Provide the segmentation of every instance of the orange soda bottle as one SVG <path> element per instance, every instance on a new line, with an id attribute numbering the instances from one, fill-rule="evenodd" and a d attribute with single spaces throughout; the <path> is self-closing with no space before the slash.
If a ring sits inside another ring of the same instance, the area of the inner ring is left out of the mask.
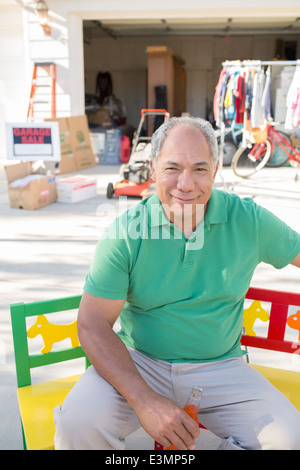
<path id="1" fill-rule="evenodd" d="M 186 404 L 183 409 L 199 426 L 198 412 L 199 412 L 200 403 L 203 391 L 203 389 L 199 386 L 193 386 Z M 165 450 L 179 450 L 173 445 L 166 447 L 165 446 Z"/>

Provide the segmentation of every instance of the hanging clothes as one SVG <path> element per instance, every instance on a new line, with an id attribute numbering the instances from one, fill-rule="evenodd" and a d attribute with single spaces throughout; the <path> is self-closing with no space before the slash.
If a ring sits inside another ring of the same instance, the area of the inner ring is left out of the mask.
<path id="1" fill-rule="evenodd" d="M 215 120 L 217 127 L 221 127 L 221 123 L 222 123 L 224 118 L 223 114 L 224 100 L 225 94 L 228 78 L 228 73 L 227 71 L 224 67 L 221 71 L 219 78 L 218 83 L 215 89 L 215 93 L 213 103 L 214 120 Z"/>
<path id="2" fill-rule="evenodd" d="M 286 103 L 287 105 L 287 110 L 285 122 L 285 128 L 290 130 L 295 127 L 300 126 L 300 61 L 298 61 L 296 66 L 295 71 L 292 82 L 288 90 Z"/>
<path id="3" fill-rule="evenodd" d="M 245 104 L 244 99 L 245 101 L 244 84 L 244 77 L 243 72 L 236 77 L 237 81 L 236 83 L 235 98 L 235 123 L 238 124 L 243 124 L 243 120 L 244 114 Z"/>
<path id="4" fill-rule="evenodd" d="M 244 124 L 244 119 L 245 111 L 247 111 L 252 127 L 261 127 L 265 122 L 265 120 L 271 118 L 271 94 L 270 85 L 271 81 L 270 66 L 265 73 L 259 61 L 248 61 L 242 64 L 238 61 L 234 61 L 232 65 L 230 63 L 225 65 L 220 74 L 214 97 L 214 115 L 217 127 L 221 127 L 221 123 L 224 123 L 226 127 L 241 128 Z"/>
<path id="5" fill-rule="evenodd" d="M 226 124 L 230 125 L 230 123 L 234 120 L 235 112 L 235 102 L 234 98 L 235 88 L 235 75 L 233 75 L 228 77 L 228 80 L 224 97 L 223 107 L 224 105 L 224 119 Z"/>
<path id="6" fill-rule="evenodd" d="M 256 128 L 261 126 L 264 122 L 264 114 L 262 104 L 262 100 L 265 78 L 264 71 L 260 70 L 254 75 L 253 82 L 253 94 L 252 101 L 251 118 L 251 122 L 252 128 Z"/>
<path id="7" fill-rule="evenodd" d="M 271 69 L 269 65 L 265 73 L 265 82 L 263 91 L 262 96 L 262 101 L 263 117 L 266 121 L 267 120 L 271 119 Z"/>

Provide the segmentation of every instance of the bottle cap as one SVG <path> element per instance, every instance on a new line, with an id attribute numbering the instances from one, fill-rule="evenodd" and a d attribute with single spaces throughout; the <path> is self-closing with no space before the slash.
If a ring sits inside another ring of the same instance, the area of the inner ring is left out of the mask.
<path id="1" fill-rule="evenodd" d="M 193 397 L 197 398 L 201 398 L 203 393 L 203 391 L 202 387 L 201 387 L 197 385 L 196 385 L 192 387 L 192 389 L 191 393 Z"/>

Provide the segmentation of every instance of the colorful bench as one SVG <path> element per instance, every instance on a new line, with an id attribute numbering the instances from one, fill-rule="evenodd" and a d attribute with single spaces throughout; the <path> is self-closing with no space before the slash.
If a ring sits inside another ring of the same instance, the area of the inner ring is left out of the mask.
<path id="1" fill-rule="evenodd" d="M 41 302 L 23 303 L 11 305 L 11 316 L 18 389 L 17 391 L 23 435 L 24 448 L 30 450 L 54 449 L 54 435 L 53 408 L 61 404 L 69 391 L 79 378 L 81 374 L 40 383 L 32 384 L 31 375 L 31 369 L 60 362 L 73 360 L 79 358 L 85 358 L 82 373 L 89 364 L 84 352 L 79 344 L 78 340 L 75 320 L 66 325 L 60 325 L 57 319 L 50 323 L 45 316 L 59 311 L 59 317 L 65 312 L 72 310 L 76 319 L 81 295 Z M 250 288 L 246 296 L 247 302 L 251 304 L 245 308 L 244 323 L 244 333 L 240 341 L 244 347 L 249 349 L 256 348 L 299 355 L 300 351 L 299 333 L 300 329 L 300 294 L 282 292 Z M 250 364 L 257 369 L 279 389 L 300 411 L 300 372 Z M 41 352 L 37 354 L 29 352 L 28 342 L 32 341 L 37 335 L 41 335 L 44 342 Z M 258 317 L 268 326 L 266 336 L 256 335 L 255 321 Z M 69 347 L 53 351 L 53 345 L 67 338 L 70 343 Z M 292 341 L 285 339 L 287 326 L 296 333 L 296 338 Z M 26 321 L 27 317 L 36 317 L 35 322 L 28 329 Z M 162 449 L 159 444 L 155 442 L 155 449 Z M 251 350 L 249 356 L 251 361 Z"/>

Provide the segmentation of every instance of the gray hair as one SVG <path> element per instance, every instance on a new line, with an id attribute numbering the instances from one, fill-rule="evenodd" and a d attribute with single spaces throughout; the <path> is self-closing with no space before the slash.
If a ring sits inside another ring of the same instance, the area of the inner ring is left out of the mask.
<path id="1" fill-rule="evenodd" d="M 173 117 L 169 120 L 165 121 L 154 133 L 152 137 L 151 144 L 151 159 L 154 166 L 156 161 L 156 160 L 159 155 L 164 141 L 168 133 L 171 129 L 177 125 L 185 126 L 186 127 L 195 128 L 202 132 L 209 146 L 210 150 L 211 157 L 216 168 L 218 160 L 218 146 L 217 141 L 214 130 L 211 124 L 207 121 L 201 118 L 184 116 L 185 117 Z"/>

